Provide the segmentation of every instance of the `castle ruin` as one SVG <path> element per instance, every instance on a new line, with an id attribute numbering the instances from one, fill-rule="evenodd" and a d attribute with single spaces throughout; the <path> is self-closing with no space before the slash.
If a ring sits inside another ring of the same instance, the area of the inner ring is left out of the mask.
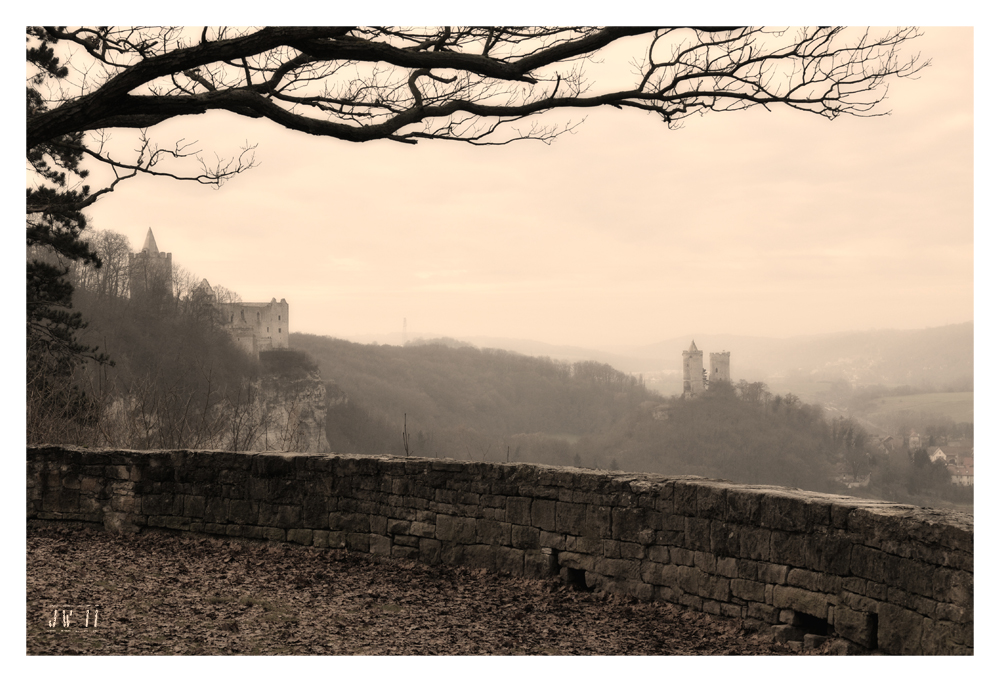
<path id="1" fill-rule="evenodd" d="M 147 233 L 143 246 L 138 253 L 129 254 L 129 288 L 131 300 L 148 307 L 156 307 L 170 300 L 173 294 L 172 253 L 160 253 L 150 227 Z"/>
<path id="2" fill-rule="evenodd" d="M 682 363 L 683 397 L 692 397 L 702 394 L 711 382 L 730 382 L 730 352 L 710 353 L 710 367 L 707 375 L 704 369 L 703 358 L 703 351 L 699 350 L 693 340 L 687 351 L 682 351 Z"/>
<path id="3" fill-rule="evenodd" d="M 203 280 L 192 292 L 191 300 L 215 311 L 215 318 L 244 351 L 256 358 L 262 350 L 287 349 L 289 345 L 289 306 L 284 298 L 278 301 L 273 297 L 270 302 L 229 302 L 219 301 L 216 293 L 207 280 Z M 159 252 L 150 227 L 140 253 L 130 254 L 130 299 L 146 304 L 168 299 L 173 295 L 172 254 Z"/>

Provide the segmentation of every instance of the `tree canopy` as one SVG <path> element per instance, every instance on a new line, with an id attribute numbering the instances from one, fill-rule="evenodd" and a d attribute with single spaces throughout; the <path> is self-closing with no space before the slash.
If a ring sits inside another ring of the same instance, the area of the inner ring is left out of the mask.
<path id="1" fill-rule="evenodd" d="M 115 159 L 101 146 L 101 133 L 116 128 L 147 129 L 172 118 L 219 110 L 250 118 L 266 118 L 288 129 L 355 142 L 385 139 L 408 143 L 431 139 L 502 145 L 521 138 L 550 141 L 577 123 L 555 125 L 535 119 L 546 111 L 608 106 L 649 111 L 671 127 L 696 114 L 739 111 L 756 106 L 782 106 L 831 118 L 841 115 L 878 116 L 889 76 L 911 76 L 923 66 L 918 57 L 901 55 L 908 41 L 920 34 L 912 27 L 881 32 L 834 27 L 774 29 L 742 27 L 536 27 L 402 28 L 380 27 L 268 27 L 256 29 L 150 27 L 30 27 L 28 60 L 39 75 L 30 90 L 26 144 L 30 162 L 41 172 L 44 158 L 58 164 L 82 155 L 114 167 L 117 182 L 140 171 L 217 184 L 254 164 L 251 150 L 186 174 L 167 169 L 169 163 L 195 154 L 189 147 L 160 148 L 145 139 L 134 159 Z M 630 71 L 601 82 L 589 82 L 585 66 L 624 39 L 644 40 L 644 51 L 638 49 Z M 59 50 L 73 67 L 57 73 L 45 65 Z M 81 209 L 109 187 L 75 201 Z M 44 196 L 35 196 L 28 204 L 44 205 Z M 83 133 L 97 136 L 84 142 Z"/>

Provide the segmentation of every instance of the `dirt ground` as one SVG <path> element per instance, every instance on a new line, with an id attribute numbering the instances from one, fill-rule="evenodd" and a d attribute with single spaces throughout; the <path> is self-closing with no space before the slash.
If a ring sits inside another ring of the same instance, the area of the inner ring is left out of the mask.
<path id="1" fill-rule="evenodd" d="M 426 565 L 339 550 L 321 550 L 293 545 L 184 535 L 149 530 L 134 536 L 116 536 L 92 527 L 65 523 L 30 523 L 27 530 L 27 654 L 32 655 L 650 655 L 786 655 L 795 653 L 764 636 L 742 631 L 737 622 L 664 603 L 640 603 L 628 598 L 575 591 L 555 581 L 530 580 L 459 567 Z"/>

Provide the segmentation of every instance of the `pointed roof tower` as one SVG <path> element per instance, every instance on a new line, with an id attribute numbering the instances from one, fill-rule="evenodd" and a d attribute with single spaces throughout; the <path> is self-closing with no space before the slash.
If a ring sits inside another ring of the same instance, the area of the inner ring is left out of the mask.
<path id="1" fill-rule="evenodd" d="M 152 255 L 158 255 L 159 253 L 151 228 L 149 228 L 141 251 L 145 251 Z"/>
<path id="2" fill-rule="evenodd" d="M 697 352 L 698 350 L 696 346 L 694 341 L 692 339 L 691 347 L 690 345 L 689 352 Z"/>

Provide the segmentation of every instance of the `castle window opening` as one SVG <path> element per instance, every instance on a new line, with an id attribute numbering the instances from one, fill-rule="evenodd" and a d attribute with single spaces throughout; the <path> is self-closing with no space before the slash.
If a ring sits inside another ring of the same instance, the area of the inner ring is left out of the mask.
<path id="1" fill-rule="evenodd" d="M 257 321 L 259 324 L 260 320 L 260 314 L 258 311 L 256 314 Z"/>
<path id="2" fill-rule="evenodd" d="M 281 333 L 281 329 L 279 326 L 278 331 L 279 335 Z"/>
<path id="3" fill-rule="evenodd" d="M 281 316 L 279 313 L 278 317 L 278 321 L 281 321 Z"/>

